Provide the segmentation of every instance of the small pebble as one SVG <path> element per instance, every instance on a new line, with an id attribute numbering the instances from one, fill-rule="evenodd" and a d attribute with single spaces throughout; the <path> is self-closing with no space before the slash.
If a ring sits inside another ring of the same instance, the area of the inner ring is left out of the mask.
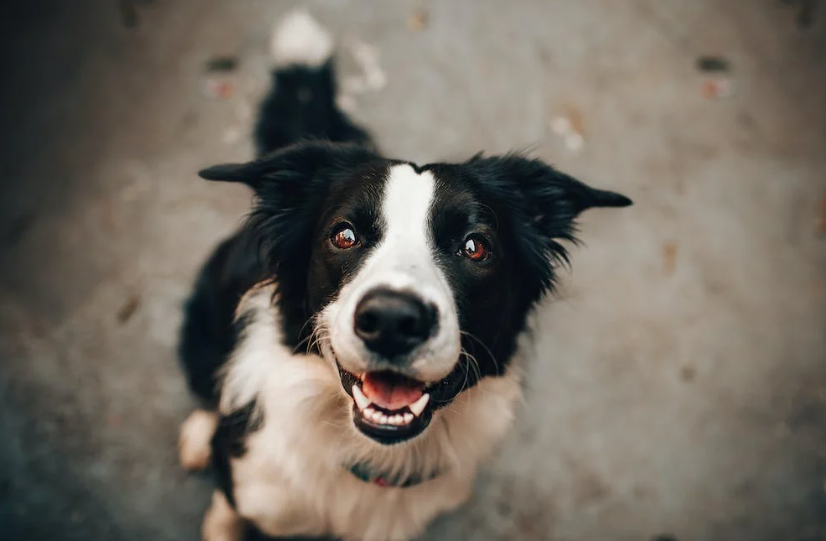
<path id="1" fill-rule="evenodd" d="M 570 120 L 566 117 L 554 117 L 551 122 L 551 128 L 554 133 L 561 136 L 567 134 L 571 129 L 571 125 Z"/>
<path id="2" fill-rule="evenodd" d="M 581 150 L 583 146 L 584 142 L 583 137 L 579 133 L 573 132 L 565 136 L 565 143 L 567 148 L 573 151 L 577 152 Z"/>
<path id="3" fill-rule="evenodd" d="M 408 26 L 411 31 L 415 32 L 419 32 L 423 31 L 427 27 L 429 20 L 428 14 L 426 10 L 422 9 L 416 9 L 410 16 L 408 20 Z"/>
<path id="4" fill-rule="evenodd" d="M 666 276 L 672 275 L 676 267 L 676 259 L 678 248 L 677 242 L 670 241 L 663 244 L 662 248 L 663 272 Z"/>
<path id="5" fill-rule="evenodd" d="M 708 73 L 715 72 L 728 72 L 730 68 L 730 64 L 728 60 L 723 57 L 717 56 L 700 56 L 697 61 L 697 67 L 700 71 Z"/>
<path id="6" fill-rule="evenodd" d="M 817 218 L 815 231 L 817 236 L 821 237 L 826 236 L 826 196 L 819 201 L 817 212 Z"/>
<path id="7" fill-rule="evenodd" d="M 581 121 L 576 122 L 568 116 L 558 116 L 550 120 L 550 129 L 557 135 L 562 138 L 567 148 L 573 152 L 577 152 L 581 151 L 584 145 L 584 138 L 580 130 L 578 125 L 581 125 Z"/>
<path id="8" fill-rule="evenodd" d="M 205 70 L 208 72 L 229 72 L 233 71 L 237 68 L 238 64 L 237 58 L 230 56 L 225 56 L 221 57 L 215 57 L 207 61 L 205 65 Z"/>
<path id="9" fill-rule="evenodd" d="M 714 78 L 712 79 L 706 79 L 701 86 L 701 92 L 704 97 L 708 99 L 721 99 L 730 97 L 734 94 L 735 90 L 733 82 L 729 79 L 725 78 Z"/>
<path id="10" fill-rule="evenodd" d="M 203 96 L 214 99 L 227 99 L 233 96 L 235 91 L 235 86 L 233 82 L 228 80 L 217 78 L 208 78 L 202 80 L 199 85 L 199 91 Z"/>
<path id="11" fill-rule="evenodd" d="M 119 308 L 116 315 L 117 321 L 121 324 L 128 322 L 136 312 L 140 305 L 140 297 L 136 294 L 134 294 L 129 296 Z"/>

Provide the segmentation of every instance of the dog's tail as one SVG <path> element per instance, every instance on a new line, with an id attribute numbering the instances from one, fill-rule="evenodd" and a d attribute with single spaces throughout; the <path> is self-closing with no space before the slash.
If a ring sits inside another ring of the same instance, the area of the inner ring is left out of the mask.
<path id="1" fill-rule="evenodd" d="M 350 142 L 372 148 L 372 142 L 368 133 L 356 125 L 336 105 L 336 83 L 333 59 L 334 41 L 330 33 L 304 10 L 298 9 L 289 13 L 276 23 L 272 35 L 271 48 L 274 64 L 271 89 L 261 106 L 255 132 L 255 138 L 259 155 L 265 154 L 301 140 L 320 139 L 336 142 Z"/>

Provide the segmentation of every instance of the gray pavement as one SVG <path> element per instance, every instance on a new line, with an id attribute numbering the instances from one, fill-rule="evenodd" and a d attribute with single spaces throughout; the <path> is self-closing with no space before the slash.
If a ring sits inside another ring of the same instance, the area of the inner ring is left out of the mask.
<path id="1" fill-rule="evenodd" d="M 799 3 L 776 0 L 576 0 L 316 0 L 306 6 L 342 40 L 341 79 L 359 75 L 351 45 L 362 42 L 376 47 L 386 86 L 347 96 L 355 117 L 371 129 L 387 154 L 419 161 L 466 158 L 473 153 L 528 149 L 587 182 L 624 192 L 637 202 L 631 209 L 594 211 L 582 220 L 583 247 L 577 249 L 559 297 L 542 308 L 526 403 L 511 436 L 481 475 L 473 502 L 432 525 L 424 540 L 646 541 L 665 534 L 682 541 L 810 541 L 826 539 L 826 258 L 825 217 L 826 163 L 826 6 L 815 12 L 811 28 L 800 29 Z M 195 540 L 210 491 L 207 478 L 184 474 L 176 465 L 176 429 L 192 407 L 173 353 L 184 299 L 197 268 L 212 247 L 240 222 L 251 198 L 243 187 L 202 183 L 194 173 L 204 165 L 251 156 L 250 117 L 267 84 L 269 24 L 296 3 L 288 0 L 136 0 L 132 22 L 113 0 L 31 1 L 0 6 L 3 56 L 0 122 L 0 539 Z M 235 94 L 227 100 L 208 100 L 198 90 L 205 60 L 224 53 L 240 57 Z M 695 60 L 701 54 L 724 54 L 732 63 L 733 96 L 722 99 L 705 98 Z M 563 115 L 582 133 L 582 149 L 572 149 L 551 127 Z"/>

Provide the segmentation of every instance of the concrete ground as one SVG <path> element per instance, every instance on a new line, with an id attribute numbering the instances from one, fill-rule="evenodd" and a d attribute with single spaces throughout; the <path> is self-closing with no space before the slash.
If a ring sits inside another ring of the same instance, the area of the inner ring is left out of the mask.
<path id="1" fill-rule="evenodd" d="M 809 1 L 751 0 L 577 0 L 314 0 L 307 5 L 344 43 L 340 61 L 343 79 L 360 74 L 350 49 L 359 41 L 376 47 L 387 84 L 346 98 L 356 117 L 372 130 L 388 155 L 423 161 L 526 148 L 584 180 L 629 194 L 636 207 L 588 213 L 562 294 L 541 311 L 536 362 L 530 368 L 528 397 L 513 434 L 482 473 L 473 502 L 432 525 L 424 540 L 647 540 L 666 535 L 682 541 L 812 541 L 826 538 L 826 207 L 826 10 L 806 21 Z M 238 224 L 251 198 L 243 187 L 207 184 L 194 175 L 201 166 L 250 157 L 250 116 L 267 83 L 267 38 L 271 22 L 296 2 L 269 0 L 90 0 L 79 2 L 3 2 L 0 27 L 3 42 L 0 128 L 0 538 L 6 540 L 195 540 L 210 491 L 207 478 L 187 475 L 176 466 L 176 429 L 192 407 L 174 353 L 182 303 L 197 268 L 214 244 Z M 206 99 L 198 90 L 205 60 L 226 53 L 240 57 L 235 94 L 227 100 Z M 720 100 L 703 97 L 696 59 L 701 54 L 724 54 L 731 62 L 735 95 Z M 571 149 L 551 127 L 561 115 L 584 135 L 581 150 Z"/>

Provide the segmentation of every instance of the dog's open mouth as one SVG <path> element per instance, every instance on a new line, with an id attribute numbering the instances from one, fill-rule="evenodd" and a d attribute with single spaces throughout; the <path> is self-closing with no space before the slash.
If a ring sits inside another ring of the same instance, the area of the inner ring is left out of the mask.
<path id="1" fill-rule="evenodd" d="M 364 373 L 358 376 L 338 367 L 343 386 L 353 398 L 353 410 L 355 425 L 363 433 L 380 443 L 389 444 L 399 443 L 414 437 L 421 433 L 429 424 L 432 418 L 431 399 L 425 383 L 393 372 L 385 371 Z"/>

